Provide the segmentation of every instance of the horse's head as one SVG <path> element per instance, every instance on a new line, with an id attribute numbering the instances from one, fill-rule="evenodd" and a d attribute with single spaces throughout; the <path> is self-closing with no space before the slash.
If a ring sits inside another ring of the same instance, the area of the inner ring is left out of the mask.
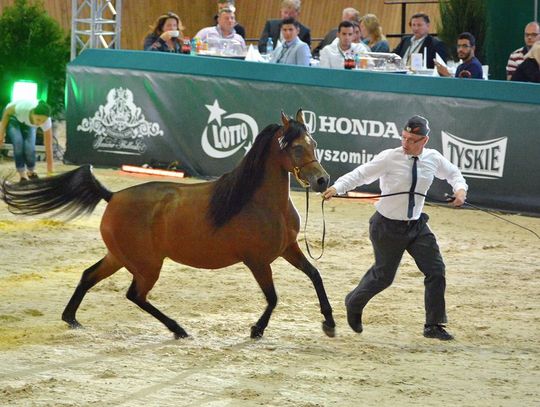
<path id="1" fill-rule="evenodd" d="M 317 144 L 308 132 L 304 123 L 304 119 L 302 109 L 299 109 L 296 115 L 296 119 L 289 118 L 282 111 L 281 116 L 284 127 L 279 141 L 281 150 L 286 153 L 286 162 L 285 166 L 288 171 L 294 174 L 301 186 L 306 188 L 310 187 L 316 192 L 320 192 L 325 191 L 329 184 L 329 175 L 317 160 L 315 152 Z"/>

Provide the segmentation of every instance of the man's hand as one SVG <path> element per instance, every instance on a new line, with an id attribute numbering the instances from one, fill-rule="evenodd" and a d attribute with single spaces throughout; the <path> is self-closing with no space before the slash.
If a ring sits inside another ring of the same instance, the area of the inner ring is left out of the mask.
<path id="1" fill-rule="evenodd" d="M 455 192 L 453 201 L 451 203 L 453 206 L 458 207 L 462 206 L 465 202 L 466 198 L 466 191 L 463 189 L 461 189 Z"/>
<path id="2" fill-rule="evenodd" d="M 334 186 L 330 187 L 322 194 L 323 199 L 328 200 L 332 198 L 333 196 L 337 195 L 337 192 Z"/>

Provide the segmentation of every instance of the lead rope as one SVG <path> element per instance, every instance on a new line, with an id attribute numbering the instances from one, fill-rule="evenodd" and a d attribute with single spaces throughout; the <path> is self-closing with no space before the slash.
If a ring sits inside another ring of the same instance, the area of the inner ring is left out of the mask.
<path id="1" fill-rule="evenodd" d="M 321 204 L 321 209 L 323 221 L 323 227 L 321 243 L 321 253 L 316 259 L 311 253 L 307 237 L 307 226 L 309 211 L 309 187 L 306 188 L 306 217 L 304 225 L 304 238 L 307 252 L 311 259 L 318 260 L 324 255 L 326 229 L 325 225 L 324 204 L 325 200 L 323 198 Z M 506 219 L 493 213 L 493 211 L 487 210 L 469 203 L 465 201 L 464 205 L 474 208 L 520 228 L 530 232 L 540 240 L 540 236 L 535 231 L 519 224 Z M 442 200 L 430 197 L 424 194 L 418 192 L 414 192 L 415 195 L 421 196 L 434 202 L 443 203 L 448 203 L 454 200 L 455 198 L 449 194 L 445 194 L 446 200 Z M 373 195 L 362 197 L 357 197 L 354 199 L 373 199 L 405 194 L 410 194 L 410 192 L 404 192 L 406 191 L 389 194 Z"/>
<path id="2" fill-rule="evenodd" d="M 312 254 L 309 245 L 306 231 L 307 229 L 307 225 L 309 213 L 309 187 L 306 187 L 306 214 L 304 226 L 304 236 L 306 248 L 308 254 L 310 258 L 316 261 L 323 257 L 325 246 L 325 240 L 326 230 L 325 223 L 324 204 L 325 200 L 323 198 L 321 201 L 321 207 L 323 226 L 321 244 L 321 252 L 319 256 L 315 258 Z"/>

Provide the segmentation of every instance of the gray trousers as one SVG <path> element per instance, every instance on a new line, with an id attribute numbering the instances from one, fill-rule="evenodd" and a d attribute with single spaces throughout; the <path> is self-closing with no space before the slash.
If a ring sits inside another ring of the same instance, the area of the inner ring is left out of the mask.
<path id="1" fill-rule="evenodd" d="M 391 285 L 393 281 L 404 252 L 406 251 L 412 256 L 420 270 L 424 275 L 426 324 L 441 324 L 447 322 L 444 296 L 446 283 L 445 278 L 445 266 L 435 237 L 427 225 L 428 215 L 423 213 L 417 221 L 399 221 L 387 219 L 377 212 L 370 218 L 370 237 L 374 250 L 375 262 L 362 279 L 357 287 L 346 296 L 345 304 L 348 310 L 356 313 L 360 313 L 372 297 Z"/>

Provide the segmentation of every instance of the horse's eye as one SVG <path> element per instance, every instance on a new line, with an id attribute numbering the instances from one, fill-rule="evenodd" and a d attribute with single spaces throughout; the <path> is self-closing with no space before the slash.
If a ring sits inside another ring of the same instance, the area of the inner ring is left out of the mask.
<path id="1" fill-rule="evenodd" d="M 302 157 L 303 153 L 304 150 L 302 146 L 298 145 L 293 147 L 293 153 L 295 158 L 298 159 Z"/>

